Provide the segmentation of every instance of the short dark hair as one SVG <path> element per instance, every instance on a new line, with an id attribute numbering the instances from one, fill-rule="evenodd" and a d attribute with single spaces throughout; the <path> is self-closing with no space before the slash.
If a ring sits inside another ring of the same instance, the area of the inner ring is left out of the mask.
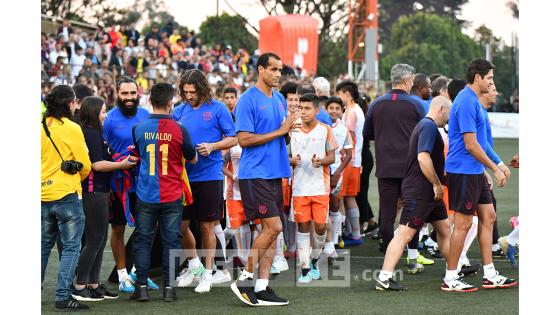
<path id="1" fill-rule="evenodd" d="M 490 62 L 484 59 L 482 59 L 478 58 L 471 61 L 468 66 L 467 71 L 467 83 L 470 84 L 474 83 L 475 76 L 478 74 L 479 75 L 483 78 L 485 76 L 490 72 L 488 71 L 495 69 L 495 66 Z"/>
<path id="2" fill-rule="evenodd" d="M 46 109 L 44 117 L 53 117 L 61 121 L 63 117 L 72 118 L 72 113 L 68 104 L 73 101 L 76 97 L 74 92 L 72 88 L 68 85 L 59 85 L 55 87 L 50 91 L 45 98 Z"/>
<path id="3" fill-rule="evenodd" d="M 281 61 L 281 58 L 277 55 L 271 52 L 267 52 L 260 55 L 257 61 L 257 70 L 259 66 L 261 66 L 266 69 L 267 68 L 269 64 L 269 60 L 271 57 L 277 60 Z"/>
<path id="4" fill-rule="evenodd" d="M 119 91 L 122 84 L 127 83 L 132 83 L 137 87 L 138 87 L 136 81 L 130 77 L 125 75 L 122 75 L 117 81 L 116 88 L 117 92 Z"/>
<path id="5" fill-rule="evenodd" d="M 286 99 L 288 94 L 297 94 L 298 88 L 299 85 L 295 82 L 293 82 L 291 81 L 286 83 L 281 87 L 279 92 L 285 97 Z"/>
<path id="6" fill-rule="evenodd" d="M 429 78 L 432 82 L 442 76 L 443 76 L 442 74 L 438 73 L 433 73 L 435 74 L 431 74 L 429 77 Z"/>
<path id="7" fill-rule="evenodd" d="M 467 83 L 465 80 L 459 79 L 454 79 L 449 82 L 449 83 L 447 87 L 448 93 L 451 99 L 453 102 L 455 98 L 460 91 L 464 89 Z"/>
<path id="8" fill-rule="evenodd" d="M 356 83 L 350 80 L 345 80 L 336 85 L 336 89 L 335 89 L 337 93 L 340 91 L 345 92 L 349 92 L 355 102 L 357 102 L 360 96 L 359 95 L 359 91 L 358 87 Z"/>
<path id="9" fill-rule="evenodd" d="M 413 81 L 413 87 L 415 87 L 417 89 L 424 86 L 428 85 L 428 83 L 429 77 L 422 73 L 418 73 L 414 76 Z"/>
<path id="10" fill-rule="evenodd" d="M 330 96 L 326 101 L 326 106 L 327 108 L 329 104 L 334 103 L 338 104 L 342 107 L 340 108 L 344 108 L 344 106 L 343 102 L 341 98 L 336 96 Z"/>
<path id="11" fill-rule="evenodd" d="M 308 93 L 315 94 L 316 94 L 316 90 L 315 89 L 312 85 L 306 84 L 304 85 L 299 85 L 298 89 L 297 90 L 297 94 L 301 96 L 301 95 L 310 94 Z"/>
<path id="12" fill-rule="evenodd" d="M 85 99 L 85 98 L 89 96 L 93 96 L 93 92 L 92 91 L 87 85 L 83 84 L 76 84 L 72 87 L 75 93 L 77 99 L 81 101 Z"/>
<path id="13" fill-rule="evenodd" d="M 162 83 L 157 83 L 153 85 L 150 91 L 150 101 L 153 107 L 158 109 L 165 108 L 173 98 L 176 92 L 172 85 L 168 83 L 160 82 Z"/>
<path id="14" fill-rule="evenodd" d="M 447 90 L 447 87 L 450 81 L 447 77 L 441 75 L 436 79 L 432 82 L 432 97 L 435 97 L 440 95 L 440 91 L 443 90 Z"/>
<path id="15" fill-rule="evenodd" d="M 211 100 L 213 96 L 213 94 L 206 77 L 203 72 L 197 69 L 192 69 L 182 73 L 179 84 L 179 94 L 184 101 L 188 100 L 184 94 L 183 88 L 186 84 L 193 85 L 195 88 L 200 104 L 207 102 Z"/>
<path id="16" fill-rule="evenodd" d="M 88 127 L 97 129 L 101 131 L 102 130 L 101 123 L 99 120 L 99 115 L 102 107 L 105 102 L 103 98 L 95 96 L 87 96 L 82 100 L 82 104 L 80 110 L 80 125 L 84 127 Z"/>
<path id="17" fill-rule="evenodd" d="M 313 103 L 314 107 L 317 108 L 319 107 L 319 101 L 317 96 L 313 93 L 307 93 L 305 94 L 300 96 L 299 99 L 300 103 L 305 102 L 309 102 Z"/>
<path id="18" fill-rule="evenodd" d="M 223 93 L 222 95 L 226 96 L 225 95 L 225 94 L 230 93 L 235 94 L 233 95 L 237 96 L 237 89 L 236 89 L 232 87 L 226 87 L 223 91 Z"/>

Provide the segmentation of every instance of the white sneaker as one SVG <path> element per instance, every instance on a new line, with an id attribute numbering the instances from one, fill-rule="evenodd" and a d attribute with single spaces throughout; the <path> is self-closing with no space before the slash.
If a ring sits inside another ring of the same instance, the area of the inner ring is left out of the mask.
<path id="1" fill-rule="evenodd" d="M 218 284 L 230 282 L 232 280 L 229 271 L 226 269 L 222 270 L 218 270 L 213 274 L 212 279 L 212 284 Z"/>
<path id="2" fill-rule="evenodd" d="M 283 257 L 275 256 L 273 260 L 272 267 L 278 271 L 278 273 L 281 272 L 289 270 L 289 266 L 287 260 Z"/>
<path id="3" fill-rule="evenodd" d="M 212 286 L 212 282 L 213 278 L 212 276 L 208 277 L 203 277 L 197 286 L 194 290 L 197 293 L 209 293 Z"/>
<path id="4" fill-rule="evenodd" d="M 462 280 L 462 279 L 457 278 L 449 281 L 446 281 L 444 278 L 441 288 L 442 291 L 453 292 L 474 292 L 478 290 L 478 288 L 471 285 Z"/>
<path id="5" fill-rule="evenodd" d="M 195 280 L 199 281 L 201 278 L 204 271 L 204 267 L 201 263 L 198 268 L 194 269 L 186 268 L 182 270 L 180 274 L 176 279 L 178 283 L 177 286 L 180 287 L 186 287 L 190 286 L 193 282 Z"/>

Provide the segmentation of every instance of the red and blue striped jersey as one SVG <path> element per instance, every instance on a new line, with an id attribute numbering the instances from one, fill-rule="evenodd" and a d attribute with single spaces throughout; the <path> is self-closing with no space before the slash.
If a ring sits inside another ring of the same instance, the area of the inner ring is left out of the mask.
<path id="1" fill-rule="evenodd" d="M 135 126 L 132 131 L 133 139 L 136 150 L 140 157 L 139 172 L 136 193 L 139 199 L 147 203 L 164 203 L 177 201 L 182 197 L 184 185 L 183 181 L 184 167 L 185 160 L 191 160 L 196 156 L 196 152 L 187 129 L 171 119 L 171 115 L 152 114 L 147 120 Z"/>

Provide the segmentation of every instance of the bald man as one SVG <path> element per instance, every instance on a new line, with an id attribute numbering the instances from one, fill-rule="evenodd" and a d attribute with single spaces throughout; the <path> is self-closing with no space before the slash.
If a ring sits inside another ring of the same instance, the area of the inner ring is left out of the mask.
<path id="1" fill-rule="evenodd" d="M 410 138 L 407 161 L 407 170 L 402 185 L 403 208 L 399 228 L 399 232 L 390 242 L 387 249 L 382 269 L 374 287 L 378 290 L 404 291 L 408 289 L 392 279 L 395 268 L 402 255 L 404 249 L 424 223 L 430 222 L 436 231 L 439 248 L 444 257 L 447 256 L 451 232 L 451 226 L 448 220 L 445 206 L 442 200 L 443 190 L 441 181 L 443 177 L 445 164 L 444 151 L 444 142 L 437 128 L 447 124 L 451 104 L 450 100 L 442 96 L 437 96 L 432 100 L 428 114 L 417 123 Z"/>

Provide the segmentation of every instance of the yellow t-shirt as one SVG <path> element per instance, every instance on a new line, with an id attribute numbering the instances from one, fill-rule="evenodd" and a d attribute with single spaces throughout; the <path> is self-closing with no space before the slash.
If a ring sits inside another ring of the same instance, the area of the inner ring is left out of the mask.
<path id="1" fill-rule="evenodd" d="M 82 170 L 78 173 L 73 175 L 66 173 L 61 170 L 61 165 L 62 161 L 55 148 L 47 136 L 41 124 L 41 201 L 56 201 L 71 193 L 77 192 L 80 197 L 82 192 L 81 181 L 89 175 L 91 168 L 91 163 L 89 157 L 88 150 L 81 127 L 67 118 L 62 118 L 62 122 L 52 117 L 47 117 L 46 122 L 52 139 L 58 148 L 64 160 L 75 160 L 81 162 L 83 166 Z"/>
<path id="2" fill-rule="evenodd" d="M 170 45 L 171 44 L 175 44 L 180 38 L 181 40 L 181 35 L 177 34 L 178 35 L 172 34 L 169 38 Z"/>

